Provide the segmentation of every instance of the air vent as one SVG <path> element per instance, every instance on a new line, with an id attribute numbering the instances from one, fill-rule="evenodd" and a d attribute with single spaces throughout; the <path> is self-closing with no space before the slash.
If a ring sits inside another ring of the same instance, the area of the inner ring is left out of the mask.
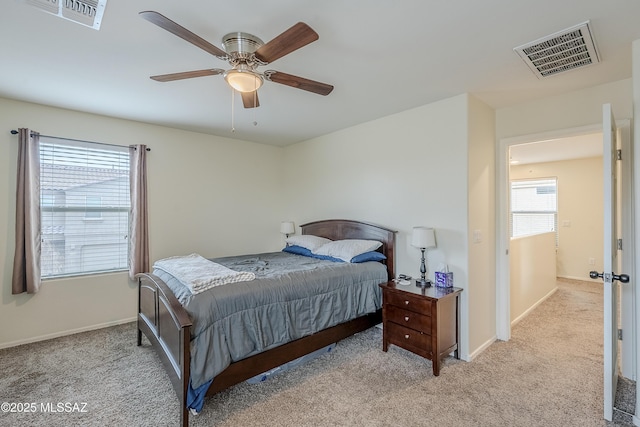
<path id="1" fill-rule="evenodd" d="M 65 19 L 99 30 L 107 0 L 19 0 L 17 1 L 31 5 L 44 11 Z"/>
<path id="2" fill-rule="evenodd" d="M 593 36 L 590 30 L 589 21 L 583 23 L 527 44 L 513 48 L 538 78 L 544 78 L 574 69 L 594 64 L 600 61 Z"/>

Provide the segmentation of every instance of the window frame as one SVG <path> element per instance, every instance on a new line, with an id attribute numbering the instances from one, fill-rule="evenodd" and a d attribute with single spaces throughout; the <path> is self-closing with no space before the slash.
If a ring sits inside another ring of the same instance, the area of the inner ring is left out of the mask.
<path id="1" fill-rule="evenodd" d="M 40 190 L 41 230 L 41 280 L 46 280 L 127 271 L 129 267 L 129 237 L 131 200 L 129 192 L 131 173 L 129 169 L 129 147 L 53 137 L 40 136 L 41 186 Z M 81 182 L 75 187 L 65 188 L 65 181 L 71 176 Z M 64 167 L 74 170 L 65 176 Z M 86 165 L 78 164 L 70 165 L 77 160 L 81 162 L 86 161 Z M 99 173 L 105 176 L 91 177 Z"/>
<path id="2" fill-rule="evenodd" d="M 558 225 L 559 209 L 559 202 L 558 177 L 536 177 L 538 178 L 516 179 L 509 180 L 509 234 L 511 238 L 515 238 L 544 233 L 549 232 L 555 232 L 555 237 L 556 247 L 559 247 L 559 229 Z M 537 209 L 519 210 L 513 211 L 513 198 L 514 184 L 523 184 L 525 183 L 540 183 L 539 187 L 548 187 L 552 182 L 555 192 L 555 209 Z M 529 233 L 525 233 L 514 236 L 514 216 L 521 215 L 539 215 L 553 215 L 553 230 L 541 232 L 536 231 Z"/>

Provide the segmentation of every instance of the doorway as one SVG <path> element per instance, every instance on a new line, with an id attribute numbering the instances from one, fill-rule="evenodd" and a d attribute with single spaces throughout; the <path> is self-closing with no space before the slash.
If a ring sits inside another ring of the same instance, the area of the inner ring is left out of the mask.
<path id="1" fill-rule="evenodd" d="M 498 152 L 498 220 L 497 269 L 498 273 L 497 298 L 497 338 L 503 340 L 509 340 L 511 335 L 510 284 L 510 254 L 509 201 L 510 159 L 512 149 L 517 152 L 519 147 L 533 147 L 535 143 L 570 138 L 602 133 L 602 125 L 589 126 L 501 140 Z M 628 242 L 622 254 L 624 264 L 627 268 L 634 265 L 633 252 L 634 241 L 631 202 L 633 201 L 631 184 L 632 180 L 631 168 L 630 131 L 630 121 L 617 122 L 622 143 L 622 151 L 629 154 L 626 158 L 622 155 L 624 175 L 620 178 L 625 183 L 624 190 L 621 222 L 627 235 L 622 237 L 624 242 Z M 621 320 L 622 328 L 627 339 L 623 340 L 620 355 L 622 359 L 622 376 L 635 380 L 636 375 L 635 322 L 635 290 L 633 285 L 622 289 Z M 576 275 L 567 271 L 578 272 L 578 278 L 585 278 L 589 270 L 598 268 L 597 262 L 601 262 L 601 255 L 576 256 L 578 264 L 585 264 L 577 268 L 564 265 L 558 267 L 558 276 Z M 571 218 L 559 218 L 558 232 L 569 231 L 573 226 Z M 582 209 L 601 206 L 601 199 L 594 195 L 594 200 L 585 204 Z M 591 231 L 602 235 L 602 226 L 599 231 Z M 531 167 L 531 173 L 537 168 Z M 552 174 L 546 170 L 545 175 Z M 602 172 L 596 174 L 601 177 Z"/>
<path id="2" fill-rule="evenodd" d="M 590 135 L 601 133 L 601 125 L 594 125 L 585 127 L 505 139 L 500 141 L 497 164 L 498 168 L 498 205 L 497 272 L 498 285 L 497 292 L 497 338 L 506 341 L 510 339 L 512 318 L 510 285 L 511 281 L 510 255 L 511 247 L 511 233 L 509 209 L 510 178 L 511 168 L 519 168 L 518 179 L 531 178 L 544 175 L 548 178 L 558 172 L 541 166 L 550 164 L 555 161 L 567 160 L 575 157 L 575 147 L 579 146 L 581 138 L 586 138 Z M 586 157 L 598 155 L 594 150 L 599 149 L 599 156 L 603 155 L 601 141 L 599 146 L 592 144 L 589 153 L 584 155 Z M 584 278 L 588 273 L 589 269 L 585 267 Z M 595 258 L 595 254 L 586 258 Z M 565 149 L 555 149 L 561 146 Z M 575 272 L 575 267 L 570 270 Z"/>

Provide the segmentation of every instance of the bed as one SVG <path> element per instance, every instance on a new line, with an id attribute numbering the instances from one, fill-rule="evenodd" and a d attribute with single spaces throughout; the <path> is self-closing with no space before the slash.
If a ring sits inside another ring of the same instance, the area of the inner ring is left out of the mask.
<path id="1" fill-rule="evenodd" d="M 154 269 L 154 273 L 142 273 L 137 276 L 139 293 L 137 324 L 138 330 L 137 343 L 141 346 L 143 333 L 155 349 L 169 377 L 180 402 L 180 422 L 182 427 L 188 427 L 189 416 L 188 401 L 192 400 L 194 390 L 191 386 L 192 366 L 196 366 L 193 377 L 202 376 L 201 369 L 203 354 L 199 343 L 194 341 L 200 339 L 201 320 L 192 317 L 188 303 L 183 306 L 186 300 L 169 277 Z M 381 322 L 381 299 L 372 310 L 371 303 L 365 304 L 369 308 L 355 310 L 349 318 L 335 325 L 325 319 L 321 319 L 317 323 L 328 327 L 317 330 L 313 328 L 301 328 L 303 336 L 284 342 L 279 338 L 250 349 L 248 356 L 232 354 L 230 363 L 223 362 L 221 367 L 216 352 L 210 352 L 207 363 L 217 367 L 211 383 L 195 388 L 209 396 L 248 379 L 369 328 Z M 383 268 L 377 264 L 368 266 L 368 270 L 379 269 L 376 281 L 382 282 L 395 277 L 395 231 L 375 225 L 351 220 L 324 220 L 301 225 L 302 235 L 313 235 L 333 240 L 352 239 L 375 240 L 383 244 L 377 251 L 384 255 Z M 246 287 L 255 293 L 257 284 L 247 282 L 216 287 L 220 290 L 210 290 L 197 295 L 199 301 L 204 301 L 210 292 L 230 292 L 233 286 Z M 283 256 L 275 254 L 255 254 L 250 257 L 277 263 Z M 332 311 L 334 307 L 324 307 L 341 301 L 323 300 L 323 310 Z M 233 257 L 219 260 L 229 261 L 236 267 L 243 261 Z M 231 335 L 242 336 L 247 332 L 231 332 Z M 357 299 L 371 299 L 372 295 L 368 295 Z M 283 335 L 279 330 L 270 335 Z M 311 271 L 303 273 L 312 277 Z M 340 277 L 334 277 L 333 281 L 339 281 Z"/>

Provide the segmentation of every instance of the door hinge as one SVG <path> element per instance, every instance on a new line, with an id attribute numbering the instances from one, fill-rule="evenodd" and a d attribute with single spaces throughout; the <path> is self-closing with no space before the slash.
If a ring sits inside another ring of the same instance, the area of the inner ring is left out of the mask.
<path id="1" fill-rule="evenodd" d="M 619 149 L 616 151 L 617 155 L 617 160 L 622 160 L 622 151 L 623 150 Z"/>
<path id="2" fill-rule="evenodd" d="M 617 330 L 618 340 L 623 340 L 623 336 L 622 329 L 619 329 Z"/>
<path id="3" fill-rule="evenodd" d="M 622 239 L 618 239 L 617 242 L 617 248 L 618 250 L 622 250 L 623 249 L 622 244 Z"/>

